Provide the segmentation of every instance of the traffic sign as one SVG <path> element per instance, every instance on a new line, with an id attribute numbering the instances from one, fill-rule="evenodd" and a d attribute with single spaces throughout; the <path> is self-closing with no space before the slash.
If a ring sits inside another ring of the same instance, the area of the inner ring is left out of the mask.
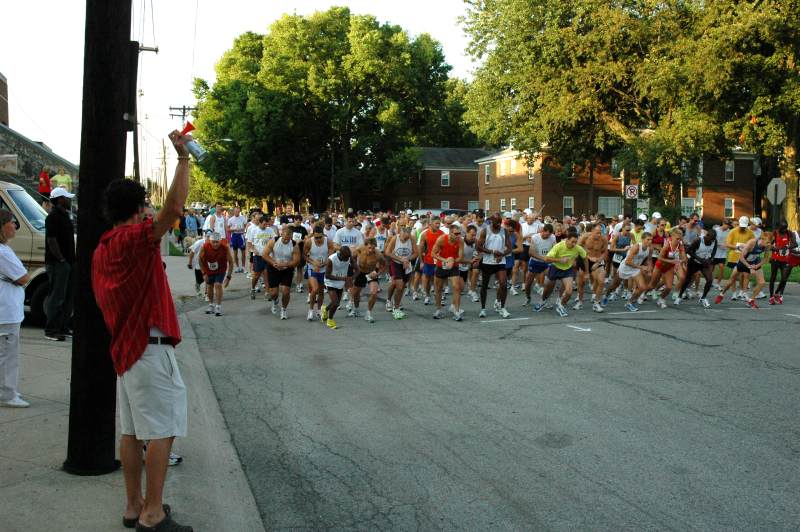
<path id="1" fill-rule="evenodd" d="M 773 178 L 769 183 L 767 187 L 766 194 L 769 202 L 774 205 L 779 205 L 785 200 L 787 191 L 786 183 L 780 178 Z"/>
<path id="2" fill-rule="evenodd" d="M 638 187 L 637 185 L 626 185 L 625 188 L 625 198 L 628 199 L 638 199 L 639 194 Z"/>

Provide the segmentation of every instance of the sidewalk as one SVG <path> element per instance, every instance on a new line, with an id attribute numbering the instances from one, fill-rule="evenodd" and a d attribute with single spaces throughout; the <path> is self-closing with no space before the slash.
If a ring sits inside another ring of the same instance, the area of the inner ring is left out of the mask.
<path id="1" fill-rule="evenodd" d="M 121 471 L 97 477 L 81 477 L 69 475 L 60 469 L 66 455 L 68 421 L 71 342 L 57 343 L 45 340 L 41 328 L 23 327 L 20 367 L 20 392 L 32 405 L 27 409 L 0 409 L 0 529 L 4 532 L 27 532 L 43 530 L 98 531 L 123 530 L 121 518 L 124 507 L 124 483 Z M 191 328 L 181 312 L 182 304 L 192 293 L 192 272 L 185 268 L 186 259 L 179 257 L 165 257 L 184 337 L 176 353 L 188 392 L 189 412 L 189 433 L 187 438 L 176 440 L 175 450 L 184 456 L 184 463 L 169 470 L 164 499 L 173 507 L 176 520 L 191 525 L 197 530 L 261 531 L 263 527 L 259 513 L 221 413 Z"/>

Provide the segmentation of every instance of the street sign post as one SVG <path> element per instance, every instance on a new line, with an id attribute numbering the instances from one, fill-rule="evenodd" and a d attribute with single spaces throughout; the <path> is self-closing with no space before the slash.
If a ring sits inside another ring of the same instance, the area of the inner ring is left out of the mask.
<path id="1" fill-rule="evenodd" d="M 767 200 L 772 204 L 772 217 L 771 224 L 773 228 L 777 227 L 779 221 L 778 218 L 779 205 L 781 205 L 786 198 L 787 188 L 785 181 L 776 177 L 771 180 L 767 186 L 766 192 Z"/>
<path id="2" fill-rule="evenodd" d="M 632 200 L 638 199 L 639 193 L 637 185 L 625 185 L 625 198 L 628 199 L 634 199 Z"/>

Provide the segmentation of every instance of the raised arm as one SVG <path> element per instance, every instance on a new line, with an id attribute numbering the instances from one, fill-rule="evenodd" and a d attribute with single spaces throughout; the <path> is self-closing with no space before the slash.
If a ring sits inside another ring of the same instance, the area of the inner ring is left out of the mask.
<path id="1" fill-rule="evenodd" d="M 178 155 L 178 162 L 173 180 L 165 200 L 163 208 L 156 214 L 153 225 L 153 239 L 158 242 L 181 215 L 188 195 L 189 181 L 189 153 L 185 145 L 186 141 L 190 140 L 190 136 L 182 135 L 175 130 L 168 135 Z"/>

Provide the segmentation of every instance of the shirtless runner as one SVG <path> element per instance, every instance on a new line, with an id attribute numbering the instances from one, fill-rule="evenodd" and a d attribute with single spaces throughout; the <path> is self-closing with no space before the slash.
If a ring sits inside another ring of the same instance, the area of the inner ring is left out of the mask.
<path id="1" fill-rule="evenodd" d="M 608 243 L 602 232 L 602 224 L 596 223 L 590 227 L 589 232 L 584 233 L 579 241 L 579 245 L 586 250 L 587 256 L 584 262 L 584 268 L 579 270 L 577 279 L 578 285 L 578 300 L 572 308 L 576 310 L 581 309 L 586 275 L 589 274 L 592 290 L 592 309 L 596 312 L 603 312 L 604 310 L 600 303 L 605 285 L 605 265 L 608 253 Z"/>
<path id="2" fill-rule="evenodd" d="M 357 317 L 360 300 L 361 291 L 368 285 L 370 291 L 368 303 L 368 308 L 365 317 L 366 322 L 373 323 L 372 310 L 377 299 L 380 275 L 385 268 L 385 259 L 383 254 L 378 252 L 377 247 L 377 242 L 375 238 L 369 238 L 365 240 L 365 245 L 358 250 L 357 255 L 357 264 L 359 273 L 354 280 L 354 284 L 352 293 L 353 297 L 353 308 L 347 315 L 351 317 Z"/>

